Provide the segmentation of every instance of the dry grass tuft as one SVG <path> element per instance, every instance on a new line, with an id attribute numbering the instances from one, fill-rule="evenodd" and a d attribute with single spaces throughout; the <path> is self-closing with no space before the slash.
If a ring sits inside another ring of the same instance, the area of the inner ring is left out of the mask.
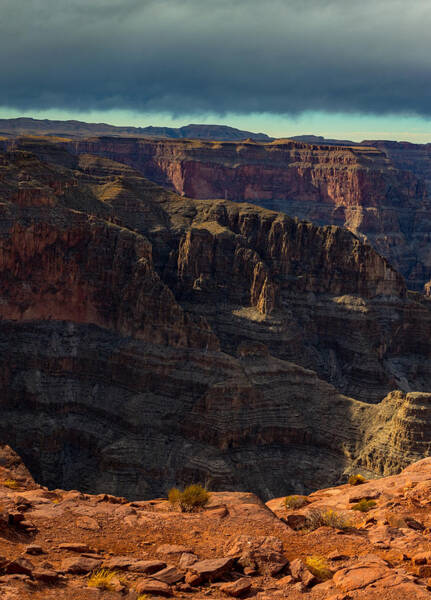
<path id="1" fill-rule="evenodd" d="M 318 579 L 322 582 L 332 578 L 333 574 L 329 568 L 327 560 L 323 557 L 314 555 L 315 556 L 308 556 L 305 561 L 307 567 L 312 574 Z"/>
<path id="2" fill-rule="evenodd" d="M 310 503 L 310 502 L 306 496 L 300 495 L 289 495 L 291 496 L 287 496 L 284 500 L 284 504 L 287 510 L 288 509 L 298 509 L 302 508 Z"/>
<path id="3" fill-rule="evenodd" d="M 352 526 L 351 521 L 346 516 L 331 509 L 318 509 L 318 508 L 310 511 L 307 516 L 307 520 L 306 529 L 312 531 L 319 528 L 319 527 L 326 526 L 341 530 L 346 529 Z"/>
<path id="4" fill-rule="evenodd" d="M 366 513 L 367 512 L 375 507 L 377 503 L 373 500 L 361 499 L 361 500 L 352 506 L 352 510 L 358 511 Z"/>
<path id="5" fill-rule="evenodd" d="M 91 573 L 88 579 L 88 587 L 92 587 L 108 591 L 112 591 L 115 589 L 113 580 L 118 578 L 118 573 L 109 569 L 98 569 Z"/>
<path id="6" fill-rule="evenodd" d="M 356 475 L 351 475 L 348 480 L 348 483 L 353 486 L 355 486 L 363 484 L 367 482 L 368 480 L 360 474 L 354 474 Z"/>
<path id="7" fill-rule="evenodd" d="M 210 495 L 207 490 L 198 484 L 193 484 L 186 487 L 182 492 L 176 488 L 172 488 L 169 492 L 168 499 L 171 504 L 180 508 L 182 512 L 192 512 L 204 507 L 209 502 Z"/>
<path id="8" fill-rule="evenodd" d="M 20 487 L 19 483 L 15 480 L 11 479 L 7 479 L 2 482 L 2 483 L 4 486 L 9 488 L 13 490 L 16 490 L 20 488 Z"/>

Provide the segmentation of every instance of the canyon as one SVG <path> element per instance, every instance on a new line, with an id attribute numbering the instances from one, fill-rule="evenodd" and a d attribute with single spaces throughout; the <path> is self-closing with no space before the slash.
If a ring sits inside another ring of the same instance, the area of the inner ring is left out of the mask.
<path id="1" fill-rule="evenodd" d="M 46 486 L 123 495 L 133 500 L 160 496 L 173 486 L 200 480 L 213 490 L 230 489 L 253 492 L 266 499 L 291 491 L 307 493 L 342 481 L 359 468 L 367 477 L 394 473 L 429 453 L 431 432 L 427 424 L 431 400 L 431 314 L 429 298 L 408 289 L 402 276 L 367 243 L 338 226 L 320 226 L 244 202 L 188 198 L 158 186 L 129 165 L 96 155 L 101 141 L 90 142 L 66 143 L 34 138 L 6 146 L 0 156 L 0 339 L 1 439 L 19 452 L 36 480 Z M 128 153 L 131 141 L 121 141 Z"/>
<path id="2" fill-rule="evenodd" d="M 249 202 L 321 225 L 335 225 L 345 227 L 370 244 L 392 264 L 405 278 L 410 289 L 422 291 L 431 278 L 430 236 L 431 232 L 431 208 L 426 176 L 430 169 L 429 156 L 423 151 L 415 169 L 409 168 L 411 162 L 394 156 L 404 156 L 403 151 L 391 152 L 385 147 L 319 145 L 287 140 L 278 140 L 268 143 L 258 143 L 251 140 L 243 142 L 214 142 L 202 140 L 152 140 L 125 138 L 100 137 L 60 142 L 68 151 L 79 154 L 86 153 L 105 157 L 131 166 L 156 183 L 187 197 L 198 199 L 220 198 L 237 202 Z M 23 139 L 20 143 L 22 147 L 31 149 L 32 141 Z"/>

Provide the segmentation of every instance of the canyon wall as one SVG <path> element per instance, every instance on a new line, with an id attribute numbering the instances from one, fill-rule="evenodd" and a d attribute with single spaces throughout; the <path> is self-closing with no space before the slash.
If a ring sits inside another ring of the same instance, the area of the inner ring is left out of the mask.
<path id="1" fill-rule="evenodd" d="M 403 278 L 371 246 L 336 226 L 319 227 L 263 208 L 224 200 L 193 200 L 162 189 L 125 164 L 88 154 L 70 155 L 63 146 L 42 143 L 37 150 L 43 161 L 25 149 L 0 153 L 0 369 L 1 409 L 0 438 L 20 453 L 37 479 L 47 485 L 115 493 L 135 498 L 155 497 L 173 486 L 199 480 L 214 489 L 254 490 L 265 498 L 291 491 L 307 491 L 334 483 L 359 466 L 371 475 L 396 471 L 425 453 L 429 433 L 422 423 L 414 403 L 426 402 L 431 384 L 431 310 L 427 298 L 407 291 Z"/>
<path id="2" fill-rule="evenodd" d="M 359 146 L 353 147 L 321 146 L 281 139 L 271 143 L 240 142 L 209 142 L 197 140 L 147 140 L 104 137 L 64 143 L 65 147 L 75 153 L 89 153 L 106 157 L 130 165 L 155 182 L 188 197 L 200 199 L 222 198 L 238 202 L 250 202 L 322 225 L 331 224 L 345 227 L 373 245 L 406 278 L 409 289 L 420 290 L 431 278 L 431 255 L 429 251 L 431 230 L 431 206 L 424 180 L 401 163 L 398 169 L 386 155 L 386 146 L 382 148 Z"/>

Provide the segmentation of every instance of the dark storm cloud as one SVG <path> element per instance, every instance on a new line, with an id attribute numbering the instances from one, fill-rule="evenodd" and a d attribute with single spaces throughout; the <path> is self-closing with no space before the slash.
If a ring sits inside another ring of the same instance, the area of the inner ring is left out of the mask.
<path id="1" fill-rule="evenodd" d="M 297 113 L 305 110 L 356 111 L 371 113 L 406 112 L 431 115 L 431 1 L 423 0 L 408 3 L 403 0 L 211 0 L 0 0 L 0 105 L 23 109 L 133 109 L 145 111 L 167 111 L 177 114 L 199 112 L 252 112 Z"/>

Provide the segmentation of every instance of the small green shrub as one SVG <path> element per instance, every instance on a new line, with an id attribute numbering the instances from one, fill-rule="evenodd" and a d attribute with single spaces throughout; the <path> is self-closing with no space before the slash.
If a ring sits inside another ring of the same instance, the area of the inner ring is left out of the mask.
<path id="1" fill-rule="evenodd" d="M 366 513 L 367 512 L 376 506 L 376 502 L 373 500 L 368 500 L 364 498 L 352 506 L 352 510 L 358 511 Z"/>
<path id="2" fill-rule="evenodd" d="M 353 486 L 355 486 L 363 484 L 367 482 L 367 479 L 360 474 L 354 474 L 356 475 L 351 475 L 348 480 L 348 483 Z"/>
<path id="3" fill-rule="evenodd" d="M 207 490 L 198 484 L 193 484 L 186 487 L 182 493 L 178 488 L 173 488 L 169 491 L 168 498 L 169 501 L 172 505 L 179 506 L 182 512 L 189 512 L 198 510 L 203 507 L 208 503 L 210 496 Z"/>
<path id="4" fill-rule="evenodd" d="M 288 509 L 299 509 L 305 506 L 310 502 L 306 496 L 300 495 L 289 495 L 291 496 L 287 496 L 284 500 L 284 504 L 287 510 Z"/>
<path id="5" fill-rule="evenodd" d="M 322 582 L 332 578 L 333 573 L 329 568 L 327 560 L 323 557 L 319 556 L 308 556 L 305 561 L 306 564 L 310 572 L 318 579 Z"/>
<path id="6" fill-rule="evenodd" d="M 332 527 L 338 529 L 345 529 L 351 526 L 351 522 L 346 516 L 331 509 L 312 509 L 307 516 L 307 520 L 306 529 L 312 531 L 320 527 L 325 526 Z"/>

